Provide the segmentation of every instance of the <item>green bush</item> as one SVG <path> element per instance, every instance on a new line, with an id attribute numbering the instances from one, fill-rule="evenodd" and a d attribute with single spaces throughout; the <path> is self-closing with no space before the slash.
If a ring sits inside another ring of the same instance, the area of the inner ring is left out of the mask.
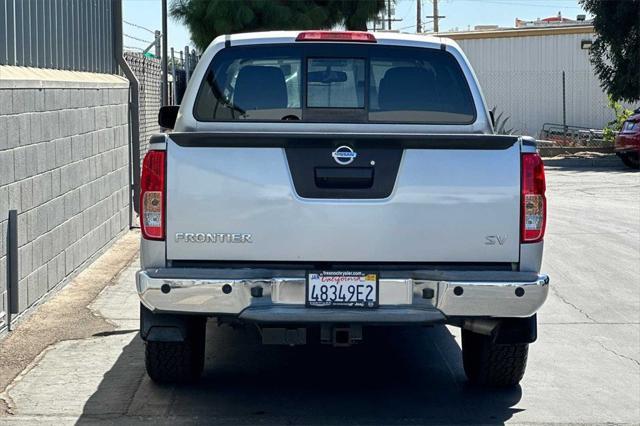
<path id="1" fill-rule="evenodd" d="M 618 102 L 614 100 L 610 95 L 608 98 L 608 105 L 614 112 L 614 119 L 607 124 L 603 130 L 603 138 L 605 142 L 613 144 L 615 137 L 619 131 L 620 132 L 624 123 L 633 113 L 633 111 L 625 108 Z"/>
<path id="2" fill-rule="evenodd" d="M 504 116 L 504 112 L 497 113 L 497 106 L 495 106 L 490 110 L 494 118 L 494 130 L 495 134 L 504 135 L 510 135 L 514 134 L 514 129 L 507 124 L 510 119 L 510 116 Z"/>

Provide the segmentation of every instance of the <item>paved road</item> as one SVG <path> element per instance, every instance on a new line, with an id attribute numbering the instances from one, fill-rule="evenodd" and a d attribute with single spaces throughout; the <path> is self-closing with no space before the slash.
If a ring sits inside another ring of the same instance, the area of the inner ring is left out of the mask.
<path id="1" fill-rule="evenodd" d="M 206 371 L 202 381 L 194 386 L 162 387 L 152 384 L 143 372 L 143 346 L 137 334 L 137 301 L 132 282 L 136 264 L 132 265 L 89 306 L 116 326 L 115 330 L 84 339 L 63 341 L 49 348 L 10 386 L 4 396 L 13 415 L 0 417 L 0 423 L 133 423 L 149 420 L 159 423 L 276 424 L 345 424 L 510 423 L 550 422 L 569 423 L 640 423 L 640 174 L 617 167 L 609 169 L 550 169 L 548 175 L 550 214 L 544 269 L 552 278 L 552 294 L 539 315 L 539 341 L 531 347 L 528 371 L 520 388 L 507 391 L 483 391 L 466 385 L 461 365 L 460 341 L 458 329 L 441 327 L 403 331 L 395 329 L 377 331 L 361 346 L 343 349 L 320 347 L 265 347 L 257 344 L 257 334 L 251 330 L 236 331 L 209 323 Z"/>

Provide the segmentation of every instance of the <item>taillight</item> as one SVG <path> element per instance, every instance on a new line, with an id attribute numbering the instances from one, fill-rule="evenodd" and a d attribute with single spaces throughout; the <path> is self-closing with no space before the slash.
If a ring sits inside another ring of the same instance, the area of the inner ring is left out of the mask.
<path id="1" fill-rule="evenodd" d="M 541 241 L 544 236 L 546 224 L 546 203 L 545 192 L 546 188 L 544 166 L 541 157 L 536 153 L 527 153 L 522 155 L 521 198 L 521 243 L 531 243 Z"/>
<path id="2" fill-rule="evenodd" d="M 374 35 L 370 33 L 357 31 L 307 31 L 299 33 L 295 41 L 330 41 L 353 42 L 369 42 L 376 43 L 377 41 Z"/>
<path id="3" fill-rule="evenodd" d="M 165 175 L 166 151 L 151 150 L 145 155 L 142 168 L 140 185 L 141 193 L 141 226 L 142 236 L 147 239 L 162 240 L 165 238 Z"/>

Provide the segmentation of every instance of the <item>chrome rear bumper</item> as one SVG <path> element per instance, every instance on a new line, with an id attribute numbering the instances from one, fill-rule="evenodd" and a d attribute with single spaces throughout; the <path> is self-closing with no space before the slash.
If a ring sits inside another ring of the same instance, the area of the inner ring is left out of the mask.
<path id="1" fill-rule="evenodd" d="M 278 277 L 241 279 L 237 277 L 221 279 L 206 278 L 207 270 L 201 270 L 196 274 L 162 273 L 169 270 L 142 270 L 136 274 L 137 289 L 143 304 L 153 312 L 205 314 L 210 316 L 231 315 L 247 321 L 282 323 L 358 322 L 363 323 L 427 323 L 442 322 L 448 317 L 529 317 L 539 309 L 547 298 L 549 283 L 548 276 L 529 273 L 506 272 L 486 273 L 440 273 L 432 279 L 400 278 L 385 278 L 381 276 L 379 282 L 379 309 L 325 309 L 305 306 L 305 277 Z M 477 275 L 482 279 L 472 279 L 473 274 Z"/>

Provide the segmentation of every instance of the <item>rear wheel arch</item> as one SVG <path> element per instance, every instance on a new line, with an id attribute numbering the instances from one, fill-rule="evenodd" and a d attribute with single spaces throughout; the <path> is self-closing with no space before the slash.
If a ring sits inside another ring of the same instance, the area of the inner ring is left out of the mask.
<path id="1" fill-rule="evenodd" d="M 174 314 L 157 314 L 140 304 L 140 323 L 141 336 L 145 342 L 145 365 L 148 374 L 153 381 L 160 383 L 169 383 L 188 382 L 197 380 L 201 374 L 204 367 L 204 362 L 206 331 L 206 317 Z"/>
<path id="2" fill-rule="evenodd" d="M 639 169 L 640 167 L 640 152 L 622 152 L 624 153 L 619 153 L 619 156 L 623 163 L 628 167 L 634 169 Z"/>

